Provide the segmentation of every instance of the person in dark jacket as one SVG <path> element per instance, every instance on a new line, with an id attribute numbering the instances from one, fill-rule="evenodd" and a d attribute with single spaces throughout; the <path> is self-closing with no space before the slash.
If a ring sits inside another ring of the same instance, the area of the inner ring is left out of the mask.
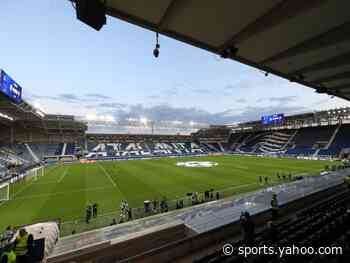
<path id="1" fill-rule="evenodd" d="M 245 245 L 250 246 L 248 245 L 253 245 L 255 237 L 255 225 L 251 218 L 249 213 L 248 212 L 244 212 L 241 216 L 241 224 L 243 236 L 243 239 L 245 243 Z"/>

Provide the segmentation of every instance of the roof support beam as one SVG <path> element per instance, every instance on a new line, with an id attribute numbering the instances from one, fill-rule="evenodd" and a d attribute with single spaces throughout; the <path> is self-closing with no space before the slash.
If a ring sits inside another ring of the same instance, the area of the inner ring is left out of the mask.
<path id="1" fill-rule="evenodd" d="M 308 66 L 305 67 L 297 70 L 289 74 L 295 75 L 293 74 L 303 74 L 316 71 L 321 70 L 332 68 L 340 67 L 341 66 L 350 64 L 350 52 L 348 52 L 332 58 L 331 58 L 325 61 Z"/>
<path id="2" fill-rule="evenodd" d="M 132 15 L 126 13 L 120 10 L 113 8 L 108 8 L 107 6 L 107 14 L 114 17 L 130 23 L 144 28 L 152 31 L 161 33 L 176 40 L 184 42 L 198 48 L 200 48 L 216 54 L 219 54 L 217 48 L 207 44 L 203 42 L 201 42 L 188 36 L 171 31 L 164 28 L 163 29 L 162 31 L 159 30 L 159 26 L 157 24 L 151 23 L 139 17 Z"/>
<path id="3" fill-rule="evenodd" d="M 166 24 L 169 18 L 174 14 L 175 6 L 179 4 L 181 2 L 185 2 L 181 0 L 171 0 L 168 5 L 160 20 L 158 25 L 159 29 L 159 31 L 163 31 L 166 26 Z"/>
<path id="4" fill-rule="evenodd" d="M 328 89 L 335 90 L 341 91 L 345 89 L 349 89 L 350 91 L 350 83 L 346 83 L 348 84 L 343 84 L 338 86 L 332 87 L 331 87 Z"/>
<path id="5" fill-rule="evenodd" d="M 346 71 L 348 72 L 344 72 L 333 75 L 318 79 L 312 82 L 315 83 L 321 83 L 337 80 L 342 79 L 346 79 L 350 78 L 350 71 Z"/>
<path id="6" fill-rule="evenodd" d="M 314 50 L 330 46 L 343 41 L 350 40 L 350 21 L 319 35 L 304 42 L 298 44 L 292 47 L 266 59 L 260 62 L 260 63 L 264 64 L 268 64 L 295 56 Z"/>
<path id="7" fill-rule="evenodd" d="M 230 47 L 236 46 L 238 44 L 246 40 L 255 35 L 263 32 L 268 30 L 273 27 L 278 25 L 289 19 L 320 5 L 321 3 L 327 0 L 307 0 L 309 1 L 301 0 L 284 0 L 279 3 L 262 16 L 257 19 L 248 25 L 239 32 L 232 36 L 221 48 L 222 51 Z"/>

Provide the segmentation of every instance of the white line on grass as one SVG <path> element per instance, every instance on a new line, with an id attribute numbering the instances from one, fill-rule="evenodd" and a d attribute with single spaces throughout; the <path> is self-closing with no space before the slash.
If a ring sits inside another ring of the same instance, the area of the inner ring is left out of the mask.
<path id="1" fill-rule="evenodd" d="M 50 182 L 40 183 L 35 183 L 35 185 L 43 185 L 56 184 L 59 182 L 57 181 L 48 181 Z"/>
<path id="2" fill-rule="evenodd" d="M 13 199 L 25 190 L 29 188 L 29 187 L 33 185 L 34 181 L 33 179 L 28 185 L 26 185 L 21 189 L 15 193 L 14 193 L 12 197 L 10 197 L 10 200 L 15 200 Z"/>
<path id="3" fill-rule="evenodd" d="M 112 178 L 110 174 L 105 170 L 103 166 L 101 166 L 98 162 L 98 166 L 102 169 L 105 174 L 109 179 L 115 188 L 116 186 L 117 188 L 117 186 L 115 182 Z"/>
<path id="4" fill-rule="evenodd" d="M 67 167 L 63 174 L 59 179 L 57 182 L 58 183 L 59 183 L 63 180 L 67 173 L 68 169 Z"/>

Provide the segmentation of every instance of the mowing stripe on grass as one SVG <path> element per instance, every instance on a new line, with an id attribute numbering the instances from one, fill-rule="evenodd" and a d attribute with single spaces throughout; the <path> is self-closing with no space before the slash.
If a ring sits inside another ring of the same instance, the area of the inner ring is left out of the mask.
<path id="1" fill-rule="evenodd" d="M 112 178 L 110 174 L 105 170 L 105 168 L 98 163 L 98 167 L 100 167 L 104 173 L 108 178 L 111 182 L 114 187 L 118 187 L 117 186 L 115 182 Z"/>
<path id="2" fill-rule="evenodd" d="M 45 194 L 30 195 L 16 198 L 17 199 L 10 199 L 13 200 L 23 200 L 36 198 L 43 197 L 48 197 L 53 196 L 70 194 L 74 193 L 78 193 L 88 191 L 94 191 L 110 189 L 114 189 L 114 187 L 96 187 L 94 188 L 87 188 L 70 191 L 60 192 Z"/>
<path id="3" fill-rule="evenodd" d="M 32 181 L 32 182 L 27 185 L 26 185 L 21 189 L 15 193 L 13 194 L 12 198 L 9 199 L 11 200 L 15 200 L 13 199 L 25 190 L 29 188 L 29 187 L 33 185 L 34 181 Z"/>

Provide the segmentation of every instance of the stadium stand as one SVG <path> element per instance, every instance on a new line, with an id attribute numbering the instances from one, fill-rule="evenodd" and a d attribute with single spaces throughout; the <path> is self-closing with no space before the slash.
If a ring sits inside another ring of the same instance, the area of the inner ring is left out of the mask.
<path id="1" fill-rule="evenodd" d="M 80 159 L 128 159 L 170 156 L 205 155 L 216 154 L 249 154 L 264 155 L 274 154 L 291 156 L 336 157 L 349 151 L 348 137 L 350 126 L 346 115 L 342 117 L 319 111 L 310 121 L 309 114 L 289 116 L 285 118 L 285 122 L 278 125 L 266 126 L 257 121 L 235 125 L 215 126 L 199 130 L 191 135 L 127 134 L 88 133 L 86 124 L 75 120 L 73 116 L 49 115 L 42 117 L 32 116 L 33 120 L 24 120 L 19 116 L 17 122 L 7 122 L 0 131 L 0 182 L 5 182 L 39 165 L 60 161 L 72 161 Z M 115 235 L 123 241 L 114 245 L 121 249 L 125 244 L 132 244 L 132 249 L 120 256 L 126 260 L 128 256 L 141 258 L 141 263 L 146 254 L 151 258 L 159 256 L 164 247 L 170 246 L 170 253 L 177 253 L 174 245 L 187 244 L 183 249 L 188 252 L 176 256 L 190 257 L 200 262 L 242 262 L 243 258 L 239 256 L 223 257 L 221 250 L 206 249 L 209 247 L 215 247 L 222 241 L 233 238 L 226 233 L 238 233 L 221 230 L 226 226 L 236 228 L 239 209 L 252 202 L 256 202 L 251 211 L 254 219 L 262 211 L 269 212 L 265 195 L 269 191 L 255 192 L 244 201 L 238 199 L 232 209 L 231 201 L 211 202 L 202 207 L 186 208 L 178 213 L 145 220 L 147 227 L 131 222 L 110 229 L 106 237 L 111 237 Z M 349 202 L 340 191 L 334 190 L 338 195 L 327 201 L 321 201 L 332 209 L 313 209 L 314 217 L 304 212 L 296 217 L 290 215 L 276 225 L 279 234 L 301 244 L 312 242 L 323 233 L 335 233 L 326 245 L 342 243 L 348 237 L 339 230 L 346 231 L 339 226 L 348 222 L 348 216 L 342 205 Z M 316 178 L 326 181 L 319 185 L 316 181 L 308 183 L 301 180 L 301 186 L 276 188 L 276 191 L 281 191 L 294 200 L 340 185 L 343 178 L 332 177 L 326 178 Z M 91 232 L 87 239 L 82 235 L 72 235 L 73 245 L 71 239 L 62 239 L 63 244 L 58 244 L 56 250 L 53 254 L 54 262 L 66 262 L 56 252 L 63 248 L 63 255 L 71 255 L 75 258 L 80 256 L 71 252 L 71 248 L 85 242 L 93 244 L 95 237 Z M 99 258 L 95 262 L 115 262 L 114 250 L 106 250 L 107 256 L 101 258 L 98 253 L 90 256 Z M 261 244 L 267 243 L 265 231 L 259 231 L 255 240 Z M 248 261 L 265 262 L 273 258 L 251 256 Z M 142 245 L 149 238 L 156 241 L 149 242 L 147 248 L 155 254 L 150 255 Z M 135 231 L 139 233 L 138 241 L 129 238 Z M 317 262 L 319 256 L 314 259 L 304 258 L 304 262 Z M 284 244 L 284 239 L 278 238 L 275 244 Z M 207 238 L 218 231 L 217 239 Z M 95 234 L 99 237 L 104 230 L 97 229 Z M 188 248 L 198 248 L 199 258 L 195 250 L 189 252 Z M 327 230 L 326 223 L 331 223 L 332 228 Z M 243 240 L 232 243 L 235 247 Z M 293 259 L 285 258 L 286 262 L 293 262 Z M 6 106 L 7 111 L 16 105 Z M 300 207 L 306 208 L 303 200 Z M 344 221 L 334 220 L 337 216 Z M 19 108 L 12 109 L 18 114 Z M 289 224 L 297 225 L 297 229 Z M 201 252 L 204 248 L 206 256 Z M 108 257 L 114 260 L 104 260 Z M 259 203 L 262 199 L 266 203 Z M 315 217 L 323 219 L 317 221 Z M 291 202 L 288 198 L 285 203 Z M 313 219 L 315 223 L 309 224 Z M 303 225 L 309 225 L 306 229 Z"/>
<path id="2" fill-rule="evenodd" d="M 230 262 L 234 263 L 243 262 L 270 262 L 279 258 L 277 255 L 269 255 L 261 253 L 257 255 L 250 255 L 247 257 L 239 254 L 238 247 L 247 245 L 260 247 L 267 246 L 271 247 L 306 246 L 317 248 L 321 246 L 325 247 L 337 246 L 347 251 L 342 251 L 342 254 L 324 255 L 298 255 L 298 261 L 307 262 L 334 262 L 331 260 L 338 260 L 335 262 L 348 262 L 350 253 L 350 197 L 346 191 L 331 198 L 320 202 L 299 212 L 296 216 L 286 218 L 268 228 L 260 230 L 255 236 L 252 244 L 248 244 L 242 239 L 230 243 L 234 249 L 234 251 L 231 256 L 224 255 L 221 250 L 205 256 L 193 262 L 198 263 L 211 262 L 209 263 Z M 282 262 L 295 262 L 297 255 L 285 255 Z"/>
<path id="3" fill-rule="evenodd" d="M 131 158 L 157 156 L 167 156 L 188 155 L 203 154 L 209 152 L 209 148 L 204 148 L 192 141 L 191 136 L 183 136 L 179 135 L 175 136 L 161 135 L 109 135 L 90 134 L 86 137 L 88 141 L 87 146 L 87 153 L 86 158 L 92 159 L 101 158 Z"/>

